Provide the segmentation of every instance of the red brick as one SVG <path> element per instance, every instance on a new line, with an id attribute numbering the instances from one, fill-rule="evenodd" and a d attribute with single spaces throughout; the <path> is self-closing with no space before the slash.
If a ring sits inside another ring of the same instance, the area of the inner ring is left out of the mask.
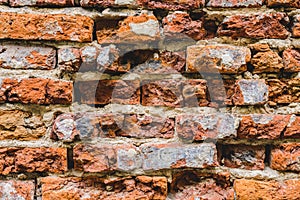
<path id="1" fill-rule="evenodd" d="M 163 24 L 164 34 L 171 37 L 181 37 L 180 40 L 185 35 L 195 40 L 199 40 L 203 39 L 207 36 L 207 32 L 204 27 L 204 24 L 202 19 L 194 20 L 190 17 L 188 13 L 184 12 L 178 12 L 178 11 L 168 15 L 164 18 L 163 19 Z"/>
<path id="2" fill-rule="evenodd" d="M 38 78 L 12 79 L 8 78 L 4 78 L 2 81 L 0 96 L 2 91 L 3 99 L 9 102 L 21 103 L 28 104 L 28 103 L 33 104 L 70 104 L 72 101 L 72 94 L 73 86 L 71 82 L 67 81 L 57 80 Z"/>
<path id="3" fill-rule="evenodd" d="M 256 114 L 252 115 L 246 115 L 241 117 L 241 121 L 238 130 L 238 138 L 245 139 L 279 139 L 280 137 L 282 132 L 284 131 L 288 124 L 290 120 L 291 115 L 285 115 L 265 114 Z"/>
<path id="4" fill-rule="evenodd" d="M 61 48 L 59 49 L 57 55 L 58 53 L 58 68 L 65 72 L 77 72 L 79 69 L 81 65 L 80 51 L 78 48 L 68 47 L 64 47 L 66 48 Z"/>
<path id="5" fill-rule="evenodd" d="M 0 183 L 0 198 L 3 199 L 12 199 L 33 200 L 34 198 L 35 186 L 34 181 L 26 181 L 10 180 L 4 181 L 6 180 L 1 180 Z"/>
<path id="6" fill-rule="evenodd" d="M 281 181 L 261 181 L 255 180 L 237 179 L 234 183 L 234 189 L 236 194 L 236 198 L 240 200 L 249 200 L 266 199 L 279 200 L 286 199 L 295 200 L 300 198 L 300 180 L 298 179 L 293 179 Z"/>
<path id="7" fill-rule="evenodd" d="M 207 85 L 207 81 L 206 80 L 198 79 L 192 79 L 188 80 L 185 80 L 183 83 L 182 93 L 184 100 L 184 106 L 187 107 L 193 107 L 204 106 L 208 106 L 209 102 L 208 91 Z"/>
<path id="8" fill-rule="evenodd" d="M 232 116 L 227 114 L 223 114 L 217 113 L 218 114 L 195 115 L 180 115 L 176 117 L 176 130 L 179 137 L 184 140 L 197 141 L 208 139 L 216 139 L 235 138 L 237 133 L 235 126 L 235 121 L 236 119 Z"/>
<path id="9" fill-rule="evenodd" d="M 225 7 L 223 8 L 230 7 L 259 7 L 263 5 L 264 1 L 265 0 L 238 0 L 240 1 L 234 0 L 209 0 L 206 6 L 213 7 Z"/>
<path id="10" fill-rule="evenodd" d="M 27 6 L 33 6 L 37 7 L 46 6 L 53 6 L 62 7 L 69 6 L 73 6 L 75 5 L 74 0 L 38 0 L 34 1 L 28 0 L 10 0 L 10 6 L 14 7 Z"/>
<path id="11" fill-rule="evenodd" d="M 166 144 L 145 144 L 140 146 L 141 151 L 143 155 L 143 170 L 159 170 L 173 168 L 204 168 L 213 167 L 218 165 L 216 158 L 216 149 L 214 144 L 210 143 L 204 143 L 193 145 L 185 145 L 177 143 L 170 143 Z"/>
<path id="12" fill-rule="evenodd" d="M 0 159 L 0 174 L 5 175 L 12 173 L 29 172 L 42 172 L 61 173 L 67 170 L 67 152 L 65 148 L 48 148 L 44 147 L 34 148 L 28 148 L 12 147 L 6 148 L 2 147 L 0 150 L 1 154 Z"/>
<path id="13" fill-rule="evenodd" d="M 93 177 L 85 178 L 71 177 L 65 178 L 53 177 L 49 177 L 41 178 L 40 181 L 42 193 L 42 200 L 50 200 L 54 199 L 59 200 L 75 200 L 79 199 L 92 200 L 96 199 L 107 200 L 115 200 L 121 198 L 125 200 L 134 199 L 155 199 L 159 200 L 166 199 L 167 193 L 167 180 L 165 177 L 153 176 L 155 177 L 143 176 L 136 176 L 138 177 L 133 177 L 113 178 L 109 179 Z"/>
<path id="14" fill-rule="evenodd" d="M 74 160 L 74 168 L 81 171 L 88 172 L 101 172 L 117 170 L 122 171 L 130 171 L 141 168 L 141 163 L 140 154 L 137 150 L 133 145 L 114 145 L 110 144 L 100 145 L 79 144 L 74 147 L 73 153 L 74 152 L 73 156 Z"/>
<path id="15" fill-rule="evenodd" d="M 0 12 L 0 23 L 2 24 L 0 28 L 0 39 L 12 39 L 35 40 L 46 40 L 67 41 L 88 42 L 92 41 L 93 21 L 91 18 L 84 16 L 73 16 L 61 14 L 24 14 L 18 13 Z"/>
<path id="16" fill-rule="evenodd" d="M 160 39 L 160 32 L 159 23 L 155 16 L 153 15 L 142 14 L 138 16 L 130 16 L 119 22 L 119 27 L 116 23 L 116 26 L 108 27 L 100 24 L 103 23 L 109 23 L 105 21 L 99 21 L 96 25 L 96 32 L 98 43 L 102 44 L 102 43 L 106 44 L 117 43 L 133 43 L 154 41 Z"/>
<path id="17" fill-rule="evenodd" d="M 300 116 L 298 116 L 292 115 L 285 131 L 284 132 L 284 137 L 295 138 L 300 138 Z"/>
<path id="18" fill-rule="evenodd" d="M 156 9 L 175 10 L 187 10 L 196 9 L 200 7 L 200 6 L 204 6 L 205 2 L 204 0 L 183 0 L 179 2 L 175 0 L 165 0 L 161 1 L 155 0 L 137 0 L 140 6 L 141 5 L 144 7 L 152 9 Z"/>
<path id="19" fill-rule="evenodd" d="M 28 46 L 6 45 L 2 45 L 4 46 L 0 46 L 0 67 L 10 69 L 40 69 L 45 70 L 50 69 L 54 69 L 56 64 L 56 53 L 55 49 L 48 47 Z"/>
<path id="20" fill-rule="evenodd" d="M 249 169 L 254 170 L 260 169 L 260 170 L 264 169 L 265 149 L 263 146 L 256 146 L 236 145 L 223 145 L 220 150 L 221 158 L 221 163 L 228 167 L 233 168 Z"/>
<path id="21" fill-rule="evenodd" d="M 0 140 L 12 139 L 15 140 L 35 140 L 39 138 L 40 138 L 46 134 L 46 128 L 44 124 L 40 115 L 33 114 L 33 113 L 20 110 L 0 110 Z"/>
<path id="22" fill-rule="evenodd" d="M 224 175 L 225 176 L 218 175 L 215 177 L 210 174 L 206 174 L 198 173 L 194 171 L 181 171 L 183 172 L 174 173 L 173 178 L 171 185 L 171 190 L 169 196 L 171 199 L 178 200 L 189 199 L 187 200 L 202 199 L 223 200 L 221 199 L 234 200 L 234 193 L 233 189 L 230 185 L 229 177 Z"/>
<path id="23" fill-rule="evenodd" d="M 300 159 L 299 161 L 300 153 L 300 143 L 284 143 L 275 147 L 271 150 L 271 165 L 270 165 L 272 169 L 283 171 L 294 171 L 299 172 L 300 170 Z"/>
<path id="24" fill-rule="evenodd" d="M 249 38 L 264 39 L 262 38 L 279 39 L 287 39 L 289 33 L 284 25 L 288 23 L 288 19 L 286 15 L 282 13 L 275 13 L 273 14 L 268 14 L 246 15 L 236 15 L 225 18 L 223 22 L 219 25 L 218 32 L 219 36 L 228 36 L 234 38 L 242 37 Z"/>
<path id="25" fill-rule="evenodd" d="M 236 81 L 234 94 L 231 97 L 232 101 L 234 105 L 258 105 L 265 104 L 268 100 L 268 87 L 266 84 L 264 79 L 252 80 L 242 79 L 237 81 Z"/>
<path id="26" fill-rule="evenodd" d="M 254 68 L 253 73 L 258 73 L 273 72 L 271 73 L 279 72 L 284 66 L 282 62 L 282 58 L 275 52 L 271 50 L 269 50 L 267 51 L 259 52 L 254 55 L 251 59 L 251 63 L 253 67 Z"/>
<path id="27" fill-rule="evenodd" d="M 298 0 L 267 0 L 267 5 L 271 7 L 291 7 L 300 8 L 300 1 Z"/>
<path id="28" fill-rule="evenodd" d="M 174 135 L 174 119 L 167 118 L 163 117 L 155 117 L 148 115 L 142 115 L 132 114 L 130 115 L 125 115 L 124 126 L 124 127 L 119 135 L 120 136 L 130 137 L 141 138 L 151 138 L 155 137 L 160 138 L 172 138 Z"/>
<path id="29" fill-rule="evenodd" d="M 295 15 L 294 17 L 294 21 L 292 29 L 292 33 L 293 37 L 297 37 L 296 38 L 300 37 L 300 22 L 299 24 L 300 19 L 300 15 Z"/>
<path id="30" fill-rule="evenodd" d="M 183 106 L 183 97 L 181 92 L 182 88 L 182 81 L 180 80 L 168 79 L 170 80 L 156 80 L 152 81 L 148 80 L 142 82 L 142 105 L 147 106 L 159 106 L 178 107 Z"/>
<path id="31" fill-rule="evenodd" d="M 245 47 L 241 47 L 229 45 L 224 45 L 218 44 L 220 45 L 199 45 L 189 46 L 187 49 L 187 72 L 211 73 L 225 73 L 234 74 L 243 72 L 248 70 L 246 64 L 250 62 L 251 54 L 250 49 Z"/>
<path id="32" fill-rule="evenodd" d="M 78 91 L 75 95 L 81 103 L 105 105 L 110 103 L 129 104 L 140 104 L 140 82 L 137 80 L 100 80 L 98 81 L 90 81 L 80 82 L 76 83 Z"/>
<path id="33" fill-rule="evenodd" d="M 137 3 L 136 0 L 81 0 L 80 3 L 82 7 L 98 7 L 102 8 L 111 7 L 124 7 L 135 8 L 137 7 Z"/>
<path id="34" fill-rule="evenodd" d="M 271 79 L 267 80 L 267 82 L 269 90 L 269 101 L 270 101 L 276 104 L 288 104 L 292 102 L 300 102 L 300 95 L 299 91 L 300 87 L 300 79 L 298 78 L 299 79 L 293 78 L 295 79 Z"/>
<path id="35" fill-rule="evenodd" d="M 286 49 L 283 53 L 283 57 L 284 71 L 289 72 L 299 72 L 300 70 L 300 53 L 299 49 Z"/>

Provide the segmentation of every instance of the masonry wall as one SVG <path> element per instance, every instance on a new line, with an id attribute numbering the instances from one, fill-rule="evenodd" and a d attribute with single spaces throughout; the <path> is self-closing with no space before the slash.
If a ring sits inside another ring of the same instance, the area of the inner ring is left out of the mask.
<path id="1" fill-rule="evenodd" d="M 175 199 L 182 200 L 261 199 L 300 199 L 300 39 L 300 1 L 278 0 L 160 0 L 0 0 L 0 185 L 0 199 L 30 200 L 35 199 L 52 200 Z"/>

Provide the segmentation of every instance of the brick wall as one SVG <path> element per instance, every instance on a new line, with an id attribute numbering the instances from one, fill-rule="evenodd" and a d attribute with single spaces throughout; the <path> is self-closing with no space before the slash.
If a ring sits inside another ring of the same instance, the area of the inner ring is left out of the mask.
<path id="1" fill-rule="evenodd" d="M 300 1 L 282 0 L 159 0 L 0 0 L 0 199 L 37 200 L 86 200 L 143 199 L 210 200 L 233 199 L 247 200 L 272 199 L 300 200 Z"/>

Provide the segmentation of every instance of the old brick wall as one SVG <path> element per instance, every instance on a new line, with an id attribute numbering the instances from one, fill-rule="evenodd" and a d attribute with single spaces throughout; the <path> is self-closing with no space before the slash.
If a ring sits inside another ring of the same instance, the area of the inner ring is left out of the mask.
<path id="1" fill-rule="evenodd" d="M 0 199 L 9 200 L 78 200 L 151 199 L 204 200 L 239 199 L 243 200 L 274 199 L 300 200 L 300 0 L 107 0 L 0 0 Z"/>

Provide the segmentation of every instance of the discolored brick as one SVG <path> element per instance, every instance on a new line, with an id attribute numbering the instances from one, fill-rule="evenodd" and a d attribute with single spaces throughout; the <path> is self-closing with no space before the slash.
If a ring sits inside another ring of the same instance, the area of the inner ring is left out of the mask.
<path id="1" fill-rule="evenodd" d="M 187 107 L 209 106 L 209 101 L 207 84 L 206 80 L 198 79 L 191 79 L 189 80 L 185 80 L 183 83 L 182 89 L 182 93 L 184 100 L 184 106 Z"/>
<path id="2" fill-rule="evenodd" d="M 283 136 L 285 137 L 292 138 L 300 138 L 300 117 L 295 115 L 292 115 L 290 119 L 289 124 L 287 126 Z"/>
<path id="3" fill-rule="evenodd" d="M 14 180 L 1 180 L 0 183 L 0 198 L 3 199 L 13 199 L 28 200 L 32 200 L 34 199 L 35 187 L 34 181 L 29 181 L 31 180 L 26 181 Z"/>
<path id="4" fill-rule="evenodd" d="M 81 65 L 81 63 L 80 52 L 78 48 L 68 47 L 64 47 L 66 48 L 60 48 L 58 51 L 58 68 L 65 72 L 70 72 L 70 73 L 78 71 Z"/>
<path id="5" fill-rule="evenodd" d="M 288 104 L 292 102 L 300 102 L 300 92 L 299 94 L 300 86 L 300 79 L 294 78 L 296 79 L 269 79 L 267 82 L 269 90 L 269 101 L 270 101 L 276 104 Z"/>
<path id="6" fill-rule="evenodd" d="M 300 70 L 300 53 L 299 49 L 289 49 L 291 48 L 284 50 L 283 55 L 283 57 L 284 71 L 289 72 L 299 72 Z"/>
<path id="7" fill-rule="evenodd" d="M 275 147 L 271 150 L 271 162 L 270 167 L 273 169 L 283 171 L 292 171 L 299 172 L 300 170 L 300 162 L 299 158 L 300 154 L 300 144 L 298 143 L 282 143 L 282 144 Z"/>
<path id="8" fill-rule="evenodd" d="M 254 55 L 251 59 L 251 63 L 254 68 L 253 73 L 263 73 L 267 72 L 271 73 L 271 72 L 275 73 L 276 72 L 280 72 L 281 69 L 285 67 L 284 66 L 282 62 L 282 58 L 275 52 L 271 50 L 268 51 L 260 52 L 259 52 Z"/>
<path id="9" fill-rule="evenodd" d="M 13 7 L 28 6 L 37 6 L 35 7 L 50 6 L 63 7 L 70 6 L 74 6 L 75 4 L 74 0 L 32 0 L 10 0 L 9 4 Z"/>
<path id="10" fill-rule="evenodd" d="M 156 0 L 138 0 L 138 4 L 150 9 L 157 9 L 176 10 L 187 10 L 196 9 L 202 6 L 204 6 L 205 2 L 204 0 L 183 0 L 179 2 L 175 0 L 164 0 L 160 1 Z"/>
<path id="11" fill-rule="evenodd" d="M 259 7 L 263 5 L 264 1 L 265 0 L 242 0 L 238 1 L 234 0 L 209 0 L 206 6 L 213 7 L 229 8 L 234 7 Z"/>

